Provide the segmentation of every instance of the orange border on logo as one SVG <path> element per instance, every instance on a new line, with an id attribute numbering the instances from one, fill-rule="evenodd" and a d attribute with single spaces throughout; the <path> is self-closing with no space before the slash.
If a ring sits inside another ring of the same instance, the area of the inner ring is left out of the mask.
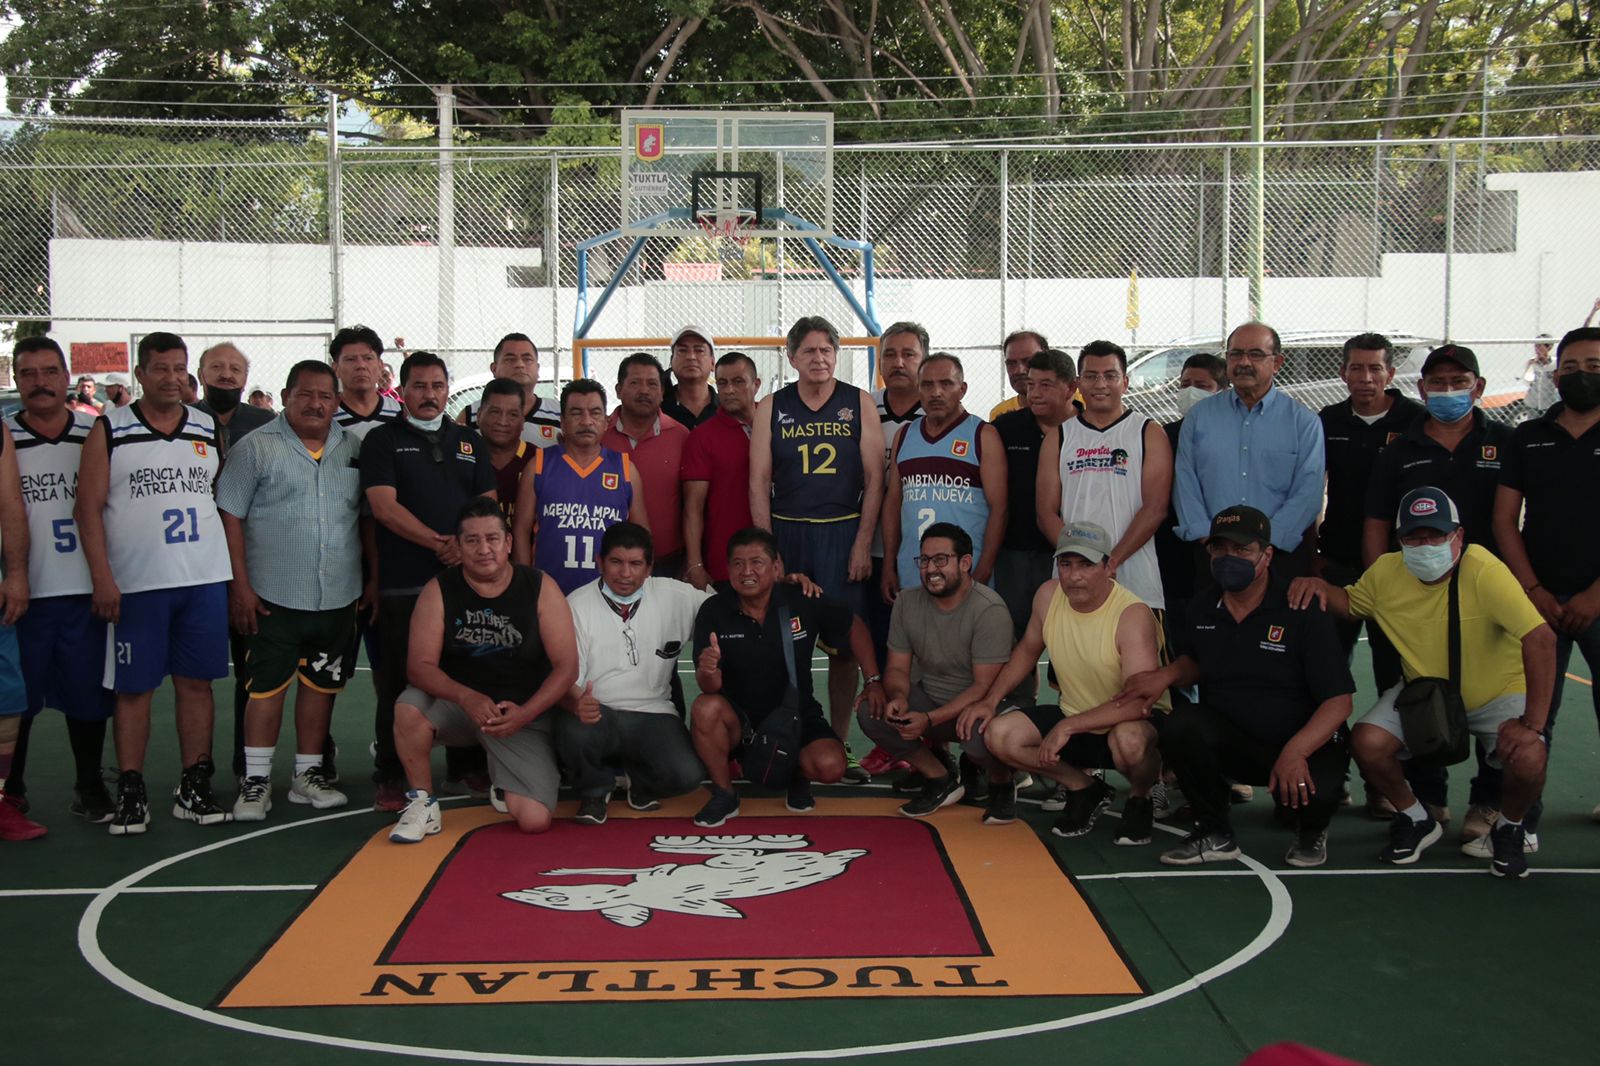
<path id="1" fill-rule="evenodd" d="M 988 956 L 746 959 L 496 964 L 383 965 L 377 961 L 465 833 L 505 819 L 487 806 L 445 812 L 443 832 L 414 845 L 392 845 L 385 825 L 315 897 L 268 949 L 218 1000 L 218 1008 L 439 1004 L 826 998 L 1008 997 L 1143 994 L 1145 988 L 1046 845 L 1023 822 L 987 827 L 973 808 L 948 807 L 929 818 L 991 950 Z M 897 817 L 898 800 L 826 798 L 814 818 L 832 815 Z M 669 800 L 658 813 L 620 812 L 613 817 L 687 818 L 699 808 L 700 796 Z M 745 799 L 744 817 L 789 817 L 780 799 Z M 576 806 L 567 802 L 557 814 L 570 817 Z"/>
<path id="2" fill-rule="evenodd" d="M 635 127 L 635 143 L 634 150 L 637 159 L 647 162 L 652 162 L 661 158 L 664 153 L 664 126 L 660 124 L 640 124 Z M 653 134 L 655 139 L 655 146 L 653 150 L 646 150 L 646 140 L 648 136 Z"/>

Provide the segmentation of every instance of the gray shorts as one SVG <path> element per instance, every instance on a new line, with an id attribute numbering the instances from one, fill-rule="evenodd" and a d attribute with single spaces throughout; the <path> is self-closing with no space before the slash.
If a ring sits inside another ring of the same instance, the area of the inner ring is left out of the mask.
<path id="1" fill-rule="evenodd" d="M 507 738 L 485 735 L 460 706 L 431 696 L 411 685 L 400 696 L 398 703 L 417 707 L 433 726 L 438 743 L 453 747 L 480 746 L 486 751 L 492 783 L 507 792 L 532 799 L 553 811 L 556 806 L 559 780 L 553 737 L 555 708 Z"/>
<path id="2" fill-rule="evenodd" d="M 1512 693 L 1497 698 L 1477 708 L 1468 708 L 1467 725 L 1470 733 L 1482 742 L 1486 751 L 1492 751 L 1496 746 L 1499 728 L 1505 721 L 1523 716 L 1527 700 L 1524 693 Z M 1376 726 L 1405 743 L 1400 717 L 1395 708 L 1395 700 L 1404 685 L 1395 685 L 1381 694 L 1375 704 L 1357 723 Z M 1401 759 L 1409 758 L 1410 754 L 1403 746 L 1398 754 Z"/>

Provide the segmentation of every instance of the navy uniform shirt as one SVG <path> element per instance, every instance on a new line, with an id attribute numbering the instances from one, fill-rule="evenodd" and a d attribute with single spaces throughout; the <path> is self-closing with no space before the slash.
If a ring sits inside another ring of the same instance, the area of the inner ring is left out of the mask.
<path id="1" fill-rule="evenodd" d="M 1542 416 L 1517 426 L 1504 452 L 1500 483 L 1521 492 L 1526 503 L 1522 536 L 1538 582 L 1554 595 L 1581 593 L 1600 578 L 1600 547 L 1595 540 L 1600 527 L 1600 424 L 1576 438 L 1556 422 L 1565 405 L 1555 404 Z"/>
<path id="2" fill-rule="evenodd" d="M 1282 584 L 1271 580 L 1261 605 L 1237 623 L 1213 584 L 1195 597 L 1174 636 L 1179 653 L 1190 656 L 1200 666 L 1200 701 L 1264 744 L 1281 745 L 1301 729 L 1325 700 L 1355 692 L 1355 686 L 1332 617 L 1314 605 L 1303 611 L 1289 608 Z"/>
<path id="3" fill-rule="evenodd" d="M 1386 445 L 1400 437 L 1425 411 L 1422 405 L 1401 395 L 1396 388 L 1385 392 L 1393 401 L 1388 410 L 1371 425 L 1354 413 L 1351 399 L 1325 407 L 1318 413 L 1324 428 L 1327 481 L 1327 503 L 1319 535 L 1319 552 L 1327 559 L 1361 571 L 1362 541 L 1368 487 L 1380 452 Z"/>
<path id="4" fill-rule="evenodd" d="M 699 609 L 694 630 L 694 661 L 709 644 L 710 633 L 716 633 L 721 654 L 723 685 L 720 694 L 755 724 L 780 704 L 790 679 L 784 661 L 784 645 L 778 629 L 778 609 L 781 604 L 790 614 L 795 668 L 802 714 L 822 715 L 821 707 L 813 694 L 811 664 L 814 646 L 819 639 L 830 648 L 848 648 L 854 616 L 846 606 L 827 598 L 808 599 L 794 585 L 775 583 L 765 619 L 759 623 L 741 610 L 739 597 L 730 589 L 720 590 Z"/>
<path id="5" fill-rule="evenodd" d="M 1472 410 L 1473 427 L 1451 452 L 1425 433 L 1429 415 L 1418 418 L 1380 453 L 1367 491 L 1365 516 L 1381 520 L 1392 529 L 1401 499 L 1412 489 L 1429 485 L 1442 489 L 1456 504 L 1468 542 L 1478 544 L 1498 555 L 1491 528 L 1493 502 L 1501 474 L 1502 454 L 1510 442 L 1511 428 L 1488 419 L 1481 409 Z"/>

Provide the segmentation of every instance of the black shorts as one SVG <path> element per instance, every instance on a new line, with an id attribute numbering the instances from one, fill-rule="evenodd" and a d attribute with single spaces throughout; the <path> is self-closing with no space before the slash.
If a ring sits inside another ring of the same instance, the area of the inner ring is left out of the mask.
<path id="1" fill-rule="evenodd" d="M 1059 754 L 1060 759 L 1073 767 L 1081 769 L 1115 769 L 1115 762 L 1109 744 L 1108 733 L 1079 733 L 1072 735 Z M 1018 713 L 1024 714 L 1040 733 L 1041 738 L 1062 721 L 1065 715 L 1057 705 L 1042 705 L 1029 708 L 1020 708 Z"/>
<path id="2" fill-rule="evenodd" d="M 245 638 L 247 650 L 245 669 L 246 686 L 252 699 L 264 699 L 281 693 L 298 677 L 301 683 L 323 693 L 340 693 L 348 680 L 354 660 L 354 636 L 356 629 L 356 604 L 324 611 L 306 611 L 265 604 L 271 613 L 257 617 L 258 632 Z"/>
<path id="3" fill-rule="evenodd" d="M 822 740 L 841 741 L 820 709 L 802 713 L 800 717 L 801 730 L 800 745 L 802 749 L 814 742 Z M 747 724 L 747 728 L 759 730 L 764 720 L 754 720 L 742 709 L 734 706 L 735 713 L 742 724 Z M 737 756 L 737 749 L 733 754 Z"/>

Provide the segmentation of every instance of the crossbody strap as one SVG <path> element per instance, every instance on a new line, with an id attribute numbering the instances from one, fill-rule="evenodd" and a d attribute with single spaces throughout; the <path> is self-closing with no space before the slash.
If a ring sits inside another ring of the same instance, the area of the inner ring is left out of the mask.
<path id="1" fill-rule="evenodd" d="M 1460 626 L 1459 585 L 1461 566 L 1459 562 L 1451 576 L 1448 591 L 1448 631 L 1447 635 L 1449 680 L 1458 694 L 1461 690 Z"/>
<path id="2" fill-rule="evenodd" d="M 785 654 L 785 661 L 790 685 L 798 691 L 798 685 L 795 664 L 795 649 L 789 612 L 785 606 L 779 605 L 777 609 L 777 618 Z"/>

